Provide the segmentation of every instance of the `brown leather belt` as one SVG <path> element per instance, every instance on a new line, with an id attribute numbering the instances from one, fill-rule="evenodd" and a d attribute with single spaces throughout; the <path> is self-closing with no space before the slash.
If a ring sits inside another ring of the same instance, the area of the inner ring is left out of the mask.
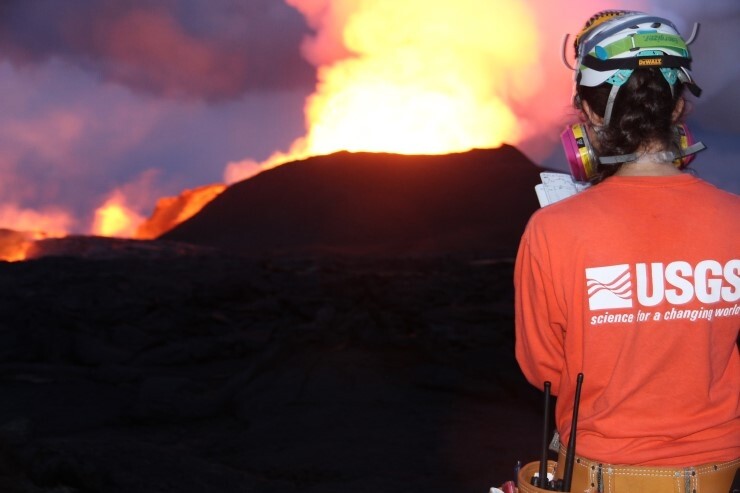
<path id="1" fill-rule="evenodd" d="M 728 493 L 736 472 L 740 465 L 740 458 L 728 462 L 704 464 L 691 467 L 643 466 L 616 465 L 602 463 L 577 456 L 574 463 L 571 491 L 581 493 Z M 565 449 L 561 445 L 558 460 L 558 471 L 561 476 L 565 463 Z"/>

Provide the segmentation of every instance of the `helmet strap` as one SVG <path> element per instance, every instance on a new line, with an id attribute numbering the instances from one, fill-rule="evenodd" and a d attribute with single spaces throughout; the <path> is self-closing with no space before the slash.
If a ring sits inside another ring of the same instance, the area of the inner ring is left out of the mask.
<path id="1" fill-rule="evenodd" d="M 620 86 L 616 84 L 613 84 L 608 97 L 605 110 L 604 116 L 604 120 L 603 125 L 608 126 L 611 119 L 613 108 L 614 102 L 617 96 Z"/>

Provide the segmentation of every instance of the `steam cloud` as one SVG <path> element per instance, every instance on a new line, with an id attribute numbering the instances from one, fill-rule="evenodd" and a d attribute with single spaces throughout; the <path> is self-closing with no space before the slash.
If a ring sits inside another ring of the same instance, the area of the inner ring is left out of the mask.
<path id="1" fill-rule="evenodd" d="M 235 98 L 250 90 L 277 90 L 312 84 L 313 72 L 295 48 L 307 30 L 297 14 L 274 0 L 212 0 L 195 2 L 156 0 L 135 0 L 124 2 L 113 0 L 78 0 L 74 2 L 5 0 L 0 7 L 0 55 L 15 65 L 41 64 L 55 58 L 90 71 L 105 80 L 122 84 L 134 90 L 165 97 L 182 97 L 216 101 Z"/>
<path id="2" fill-rule="evenodd" d="M 30 218 L 40 225 L 50 216 L 66 229 L 88 232 L 93 210 L 118 190 L 130 190 L 129 206 L 147 216 L 159 197 L 220 180 L 224 164 L 250 158 L 259 163 L 274 151 L 287 151 L 304 133 L 303 105 L 316 87 L 317 71 L 352 56 L 341 35 L 360 0 L 143 0 L 78 0 L 74 2 L 6 0 L 0 3 L 0 213 L 1 227 L 26 226 Z M 715 0 L 698 4 L 692 0 L 538 2 L 520 0 L 531 13 L 538 35 L 537 50 L 518 53 L 535 61 L 526 99 L 514 84 L 498 94 L 517 118 L 521 139 L 518 145 L 534 159 L 541 160 L 556 148 L 559 129 L 569 118 L 571 73 L 560 63 L 560 46 L 564 32 L 575 33 L 590 14 L 605 7 L 652 11 L 675 20 L 684 35 L 697 20 L 703 27 L 693 48 L 695 76 L 705 92 L 693 105 L 692 121 L 730 143 L 736 143 L 740 124 L 734 113 L 740 98 L 740 66 L 735 61 L 734 47 L 740 46 L 740 4 L 735 0 Z M 719 163 L 718 181 L 736 191 L 740 187 L 729 143 L 712 159 Z M 479 3 L 503 8 L 516 0 Z M 14 224 L 14 216 L 26 218 Z"/>

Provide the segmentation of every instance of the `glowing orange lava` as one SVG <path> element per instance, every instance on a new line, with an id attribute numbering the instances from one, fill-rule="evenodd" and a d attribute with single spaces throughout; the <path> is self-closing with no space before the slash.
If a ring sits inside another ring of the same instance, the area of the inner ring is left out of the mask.
<path id="1" fill-rule="evenodd" d="M 122 192 L 116 190 L 103 205 L 96 210 L 92 231 L 96 235 L 110 237 L 132 237 L 138 227 L 145 219 L 129 207 L 126 202 L 126 198 Z"/>
<path id="2" fill-rule="evenodd" d="M 186 190 L 176 197 L 165 197 L 158 200 L 154 212 L 151 217 L 137 227 L 134 237 L 138 239 L 151 239 L 156 238 L 170 229 L 193 216 L 225 189 L 227 185 L 215 184 L 203 186 L 192 190 Z"/>
<path id="3" fill-rule="evenodd" d="M 494 7 L 489 0 L 432 1 L 428 0 L 356 0 L 349 1 L 318 0 L 285 0 L 303 13 L 317 34 L 303 44 L 304 55 L 318 67 L 318 83 L 315 91 L 307 100 L 305 110 L 307 134 L 294 142 L 287 153 L 277 153 L 259 165 L 251 160 L 229 164 L 225 174 L 227 181 L 233 182 L 287 161 L 344 150 L 417 154 L 441 154 L 517 143 L 522 133 L 510 103 L 527 99 L 540 87 L 541 81 L 532 78 L 532 68 L 538 61 L 538 39 L 534 16 L 525 3 L 518 0 L 498 1 Z"/>
<path id="4" fill-rule="evenodd" d="M 70 215 L 63 211 L 54 209 L 36 211 L 22 208 L 13 204 L 0 205 L 0 261 L 7 261 L 11 262 L 25 260 L 35 241 L 41 239 L 62 237 L 66 236 L 73 221 Z M 5 229 L 6 225 L 13 229 Z"/>
<path id="5" fill-rule="evenodd" d="M 538 14 L 558 6 L 538 7 L 538 12 L 531 11 L 528 3 L 520 0 L 355 0 L 284 0 L 304 15 L 314 34 L 303 42 L 303 55 L 317 68 L 317 86 L 304 105 L 306 134 L 261 163 L 251 160 L 229 163 L 223 175 L 228 184 L 244 179 L 282 163 L 343 150 L 419 154 L 440 154 L 518 143 L 532 133 L 526 121 L 517 116 L 518 108 L 530 102 L 546 82 L 539 71 L 541 34 L 536 25 Z M 220 185 L 185 192 L 179 197 L 161 199 L 153 217 L 146 221 L 131 205 L 132 200 L 139 206 L 143 201 L 127 191 L 116 190 L 95 213 L 92 234 L 104 236 L 154 238 L 194 214 L 224 189 Z"/>
<path id="6" fill-rule="evenodd" d="M 41 232 L 20 232 L 4 229 L 0 231 L 0 261 L 14 262 L 26 260 L 36 240 L 47 238 L 48 236 Z"/>

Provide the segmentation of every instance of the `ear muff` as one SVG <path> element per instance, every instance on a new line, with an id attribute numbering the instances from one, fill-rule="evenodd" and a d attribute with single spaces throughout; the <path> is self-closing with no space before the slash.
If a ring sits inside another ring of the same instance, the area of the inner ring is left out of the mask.
<path id="1" fill-rule="evenodd" d="M 570 168 L 571 174 L 576 181 L 588 181 L 596 172 L 597 158 L 594 150 L 589 140 L 585 125 L 579 123 L 568 126 L 561 134 L 561 140 Z"/>
<path id="2" fill-rule="evenodd" d="M 599 164 L 606 165 L 613 165 L 633 161 L 640 157 L 636 154 L 618 156 L 598 157 L 588 137 L 585 125 L 580 123 L 567 126 L 561 134 L 561 140 L 573 178 L 578 181 L 588 181 L 595 176 Z M 704 144 L 695 141 L 686 124 L 677 124 L 673 129 L 676 143 L 678 147 L 678 152 L 668 152 L 666 158 L 671 160 L 678 169 L 685 169 L 694 158 L 694 154 L 704 149 Z"/>

